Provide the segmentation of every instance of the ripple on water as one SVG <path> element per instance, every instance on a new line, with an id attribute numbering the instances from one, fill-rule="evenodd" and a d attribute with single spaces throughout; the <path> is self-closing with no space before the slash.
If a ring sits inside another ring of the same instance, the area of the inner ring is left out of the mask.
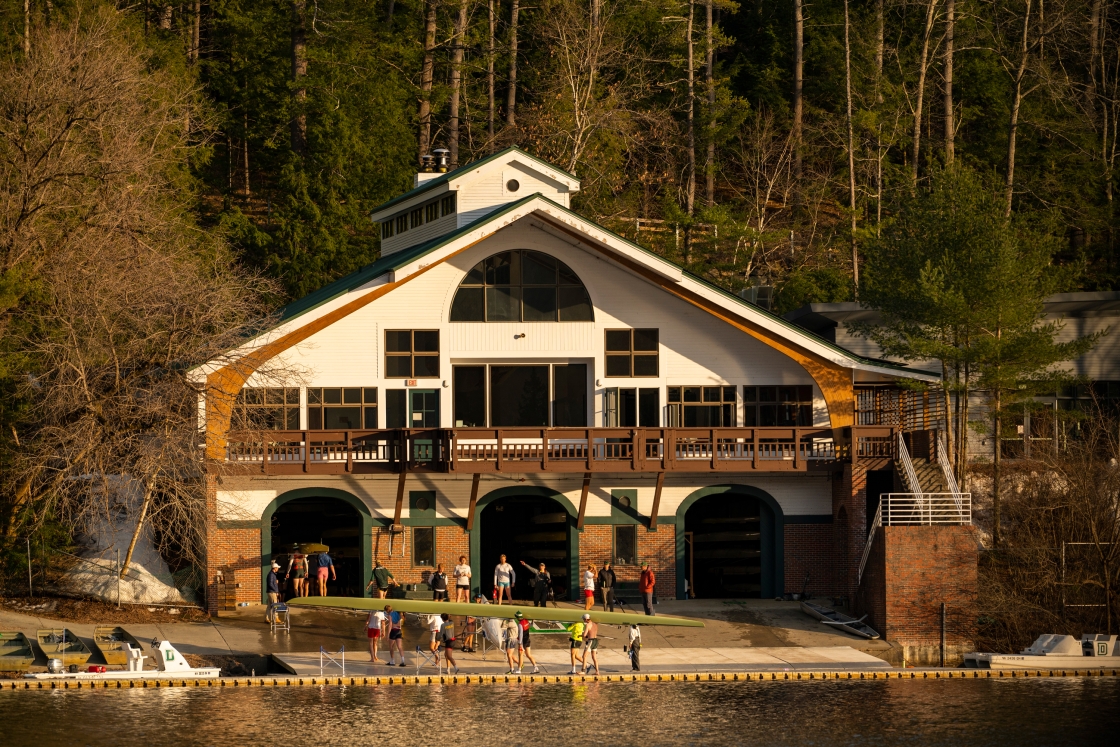
<path id="1" fill-rule="evenodd" d="M 856 746 L 898 744 L 931 745 L 1116 744 L 1120 728 L 1120 679 L 1068 679 L 1052 680 L 955 680 L 646 684 L 337 687 L 237 690 L 188 689 L 0 692 L 0 744 L 8 746 L 169 744 L 200 745 L 234 744 L 363 745 L 390 738 L 394 747 L 469 743 L 555 747 L 559 745 L 709 745 L 716 744 Z"/>

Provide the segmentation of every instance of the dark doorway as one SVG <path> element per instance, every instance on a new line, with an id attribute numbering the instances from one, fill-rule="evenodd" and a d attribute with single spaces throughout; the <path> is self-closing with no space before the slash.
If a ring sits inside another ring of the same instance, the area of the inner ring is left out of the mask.
<path id="1" fill-rule="evenodd" d="M 691 506 L 685 514 L 685 532 L 692 535 L 692 550 L 685 560 L 692 565 L 686 571 L 694 586 L 692 593 L 697 598 L 756 598 L 773 596 L 773 518 L 771 510 L 756 497 L 730 493 L 704 497 Z"/>
<path id="2" fill-rule="evenodd" d="M 545 365 L 536 366 L 519 365 L 515 366 L 490 366 L 490 402 L 491 408 L 490 421 L 491 427 L 547 427 L 549 407 L 549 367 Z"/>
<path id="3" fill-rule="evenodd" d="M 559 502 L 547 497 L 526 495 L 502 497 L 485 506 L 480 515 L 481 531 L 479 549 L 479 570 L 476 577 L 480 591 L 488 597 L 493 595 L 493 571 L 503 553 L 517 573 L 513 593 L 515 599 L 532 600 L 531 576 L 519 562 L 523 561 L 536 569 L 538 562 L 544 562 L 552 578 L 552 586 L 557 600 L 567 598 L 570 585 L 572 518 Z"/>
<path id="4" fill-rule="evenodd" d="M 892 470 L 874 470 L 866 472 L 866 509 L 865 522 L 863 528 L 863 536 L 869 534 L 870 528 L 880 504 L 881 496 L 893 491 L 894 479 L 894 474 Z M 857 523 L 856 528 L 860 528 Z"/>
<path id="5" fill-rule="evenodd" d="M 295 545 L 303 543 L 320 543 L 328 546 L 330 555 L 336 567 L 337 581 L 328 580 L 328 594 L 336 596 L 363 596 L 363 578 L 361 560 L 362 519 L 357 509 L 340 499 L 323 497 L 308 497 L 290 501 L 277 508 L 271 519 L 271 538 L 272 558 L 281 564 L 282 571 L 286 571 L 289 559 Z M 316 561 L 313 556 L 309 561 L 314 577 Z M 316 584 L 312 583 L 310 595 L 317 594 Z"/>

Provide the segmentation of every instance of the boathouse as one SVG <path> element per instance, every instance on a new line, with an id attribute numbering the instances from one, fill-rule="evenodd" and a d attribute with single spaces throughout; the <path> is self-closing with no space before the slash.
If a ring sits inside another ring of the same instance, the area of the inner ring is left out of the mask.
<path id="1" fill-rule="evenodd" d="M 464 554 L 474 569 L 473 592 L 490 595 L 497 556 L 549 565 L 558 599 L 575 597 L 581 568 L 611 559 L 622 581 L 635 582 L 642 562 L 651 563 L 660 598 L 774 597 L 803 592 L 862 601 L 874 624 L 907 645 L 935 644 L 939 603 L 955 605 L 975 588 L 975 554 L 968 504 L 946 467 L 937 390 L 921 391 L 938 373 L 863 357 L 722 290 L 571 210 L 570 197 L 580 189 L 579 178 L 514 147 L 447 173 L 420 173 L 414 189 L 375 209 L 370 218 L 381 227 L 381 259 L 284 308 L 272 327 L 230 354 L 192 372 L 200 388 L 208 458 L 207 578 L 210 609 L 263 599 L 266 568 L 302 541 L 329 544 L 340 574 L 330 593 L 360 596 L 378 559 L 404 584 L 421 584 L 438 562 L 450 570 Z M 530 597 L 521 573 L 517 595 Z"/>

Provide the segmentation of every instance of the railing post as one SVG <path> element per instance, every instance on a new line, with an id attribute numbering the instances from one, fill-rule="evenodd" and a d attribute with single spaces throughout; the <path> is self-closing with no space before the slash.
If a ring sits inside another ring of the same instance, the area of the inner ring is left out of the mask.
<path id="1" fill-rule="evenodd" d="M 304 472 L 306 473 L 310 472 L 311 450 L 311 446 L 309 436 L 310 431 L 302 431 L 301 434 L 304 447 Z"/>
<path id="2" fill-rule="evenodd" d="M 262 466 L 261 464 L 262 473 L 268 474 L 268 465 L 269 461 L 268 457 L 269 451 L 269 445 L 267 440 L 263 440 L 262 443 Z"/>
<path id="3" fill-rule="evenodd" d="M 346 472 L 353 472 L 353 458 L 352 435 L 352 431 L 346 430 L 346 447 L 347 457 Z"/>
<path id="4" fill-rule="evenodd" d="M 798 470 L 803 460 L 800 459 L 801 439 L 801 432 L 799 428 L 794 428 L 794 471 Z"/>
<path id="5" fill-rule="evenodd" d="M 499 428 L 496 432 L 496 442 L 497 446 L 496 461 L 496 470 L 501 472 L 503 465 L 503 439 L 502 432 Z"/>
<path id="6" fill-rule="evenodd" d="M 716 470 L 718 462 L 716 432 L 714 429 L 710 429 L 709 434 L 711 451 L 712 449 L 710 464 L 710 468 L 713 472 Z"/>
<path id="7" fill-rule="evenodd" d="M 757 470 L 759 467 L 759 432 L 757 427 L 752 428 L 752 469 Z"/>
<path id="8" fill-rule="evenodd" d="M 636 472 L 640 471 L 640 463 L 641 457 L 638 452 L 639 448 L 639 430 L 635 429 L 631 429 L 630 433 L 631 441 L 631 465 L 632 471 Z"/>
<path id="9" fill-rule="evenodd" d="M 548 471 L 549 457 L 548 429 L 541 429 L 541 465 L 542 471 Z"/>

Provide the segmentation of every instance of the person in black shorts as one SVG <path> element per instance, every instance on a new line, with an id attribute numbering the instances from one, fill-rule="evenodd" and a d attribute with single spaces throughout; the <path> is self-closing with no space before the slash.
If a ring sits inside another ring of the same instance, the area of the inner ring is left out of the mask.
<path id="1" fill-rule="evenodd" d="M 440 638 L 444 648 L 444 652 L 449 668 L 449 673 L 452 673 L 450 668 L 454 667 L 454 674 L 457 674 L 459 669 L 454 659 L 453 652 L 455 641 L 454 625 L 450 622 L 450 616 L 446 613 L 442 613 L 440 617 L 442 621 L 442 625 L 440 629 Z"/>
<path id="2" fill-rule="evenodd" d="M 447 576 L 443 569 L 442 564 L 438 564 L 436 570 L 431 573 L 428 583 L 433 592 L 433 601 L 448 601 Z"/>
<path id="3" fill-rule="evenodd" d="M 515 615 L 516 620 L 521 630 L 519 642 L 518 661 L 518 666 L 517 673 L 520 674 L 523 666 L 524 657 L 527 657 L 533 666 L 532 674 L 539 673 L 539 668 L 531 652 L 530 629 L 529 631 L 530 621 L 526 620 L 519 610 Z"/>
<path id="4" fill-rule="evenodd" d="M 386 605 L 385 610 L 389 618 L 389 653 L 390 667 L 394 662 L 394 650 L 400 655 L 399 667 L 406 667 L 403 652 L 403 635 L 402 631 L 403 615 L 401 612 L 394 611 L 390 605 Z"/>

